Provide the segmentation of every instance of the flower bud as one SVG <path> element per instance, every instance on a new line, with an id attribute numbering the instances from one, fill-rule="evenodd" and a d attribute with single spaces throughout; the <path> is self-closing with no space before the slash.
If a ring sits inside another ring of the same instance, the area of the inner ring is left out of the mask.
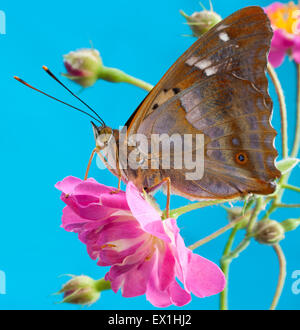
<path id="1" fill-rule="evenodd" d="M 277 162 L 276 161 L 276 165 L 277 169 L 282 173 L 280 174 L 285 174 L 291 171 L 294 167 L 298 165 L 300 160 L 296 158 L 288 158 L 281 160 Z"/>
<path id="2" fill-rule="evenodd" d="M 257 223 L 254 229 L 254 236 L 257 241 L 262 244 L 266 244 L 271 245 L 275 244 L 282 240 L 285 236 L 285 232 L 284 228 L 279 222 L 272 220 L 267 220 L 265 221 L 261 221 Z"/>
<path id="3" fill-rule="evenodd" d="M 83 87 L 87 87 L 91 86 L 99 79 L 104 80 L 115 83 L 121 83 L 119 82 L 128 83 L 137 86 L 148 91 L 150 91 L 153 87 L 152 85 L 145 82 L 141 80 L 129 75 L 122 71 L 116 68 L 105 67 L 98 51 L 94 49 L 82 49 L 75 51 L 73 51 L 64 56 L 64 63 L 67 73 L 63 74 L 62 75 L 77 83 Z"/>
<path id="4" fill-rule="evenodd" d="M 298 219 L 294 219 L 290 218 L 292 219 L 287 219 L 281 222 L 281 224 L 283 227 L 285 231 L 285 232 L 295 230 L 300 224 L 300 218 Z"/>
<path id="5" fill-rule="evenodd" d="M 211 28 L 222 20 L 221 16 L 216 13 L 212 10 L 204 10 L 200 12 L 194 12 L 190 17 L 181 10 L 180 13 L 184 16 L 187 21 L 187 23 L 190 27 L 195 37 L 199 37 L 201 36 L 211 29 Z"/>
<path id="6" fill-rule="evenodd" d="M 63 74 L 63 75 L 77 83 L 83 87 L 88 87 L 93 85 L 97 81 L 99 72 L 101 71 L 103 65 L 102 60 L 98 51 L 94 49 L 81 49 L 76 51 L 72 51 L 65 55 L 64 56 L 64 64 L 68 74 Z"/>
<path id="7" fill-rule="evenodd" d="M 63 293 L 64 297 L 62 302 L 67 303 L 85 305 L 90 305 L 97 301 L 100 297 L 101 290 L 98 285 L 98 281 L 96 281 L 89 277 L 84 275 L 78 276 L 73 276 L 72 279 L 67 282 L 58 293 Z"/>

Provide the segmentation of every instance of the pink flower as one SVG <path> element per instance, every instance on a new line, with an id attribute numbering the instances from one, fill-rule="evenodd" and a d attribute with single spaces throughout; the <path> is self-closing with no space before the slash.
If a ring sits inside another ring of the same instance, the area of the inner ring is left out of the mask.
<path id="1" fill-rule="evenodd" d="M 194 253 L 186 247 L 177 227 L 175 219 L 170 218 L 162 221 L 159 212 L 145 200 L 135 186 L 130 181 L 127 186 L 126 192 L 112 193 L 115 189 L 98 183 L 92 178 L 85 181 L 72 177 L 67 177 L 55 186 L 62 191 L 61 199 L 68 205 L 63 209 L 62 225 L 64 229 L 78 233 L 80 240 L 86 244 L 89 255 L 93 259 L 98 259 L 98 266 L 112 266 L 104 279 L 111 281 L 112 291 L 117 292 L 120 288 L 124 297 L 132 297 L 145 294 L 148 300 L 157 307 L 165 307 L 171 305 L 182 306 L 190 302 L 192 293 L 199 297 L 204 297 L 219 293 L 223 290 L 225 283 L 224 275 L 216 264 Z M 179 285 L 176 279 L 182 282 L 184 289 Z"/>
<path id="2" fill-rule="evenodd" d="M 274 33 L 271 44 L 270 54 L 269 55 L 269 62 L 275 67 L 280 66 L 283 62 L 284 58 L 286 54 L 291 55 L 295 62 L 300 63 L 300 11 L 299 5 L 296 5 L 292 2 L 285 4 L 278 2 L 276 2 L 265 8 L 265 11 L 269 18 L 271 22 Z"/>

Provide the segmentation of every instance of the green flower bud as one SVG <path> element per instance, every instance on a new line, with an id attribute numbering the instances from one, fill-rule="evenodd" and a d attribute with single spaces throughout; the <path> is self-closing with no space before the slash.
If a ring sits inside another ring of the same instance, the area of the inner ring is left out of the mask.
<path id="1" fill-rule="evenodd" d="M 137 86 L 148 91 L 150 91 L 153 87 L 152 85 L 145 82 L 141 80 L 129 75 L 122 71 L 116 68 L 105 67 L 98 51 L 94 49 L 82 49 L 75 51 L 73 51 L 64 56 L 64 63 L 67 73 L 63 74 L 62 75 L 77 83 L 83 87 L 87 87 L 91 86 L 99 79 L 104 80 L 115 83 L 121 83 L 119 82 L 128 83 Z"/>
<path id="2" fill-rule="evenodd" d="M 285 231 L 285 232 L 295 230 L 300 224 L 300 219 L 287 219 L 283 221 L 282 220 L 281 224 L 283 227 Z"/>
<path id="3" fill-rule="evenodd" d="M 222 20 L 221 16 L 216 13 L 212 10 L 204 10 L 199 12 L 195 12 L 190 16 L 189 16 L 181 10 L 180 13 L 184 16 L 187 21 L 187 23 L 190 27 L 195 37 L 199 37 L 201 36 L 211 29 L 211 28 Z"/>
<path id="4" fill-rule="evenodd" d="M 103 65 L 102 60 L 98 51 L 94 49 L 81 49 L 76 51 L 72 51 L 64 56 L 64 63 L 67 73 L 63 75 L 77 83 L 83 87 L 88 87 L 93 85 L 97 81 L 99 73 L 101 70 Z"/>
<path id="5" fill-rule="evenodd" d="M 283 226 L 279 222 L 272 220 L 268 220 L 264 221 L 260 221 L 255 225 L 254 230 L 254 236 L 257 241 L 262 244 L 272 245 L 277 243 L 283 239 L 284 239 L 285 235 L 285 231 Z"/>
<path id="6" fill-rule="evenodd" d="M 100 297 L 101 291 L 106 290 L 110 288 L 110 282 L 103 279 L 95 280 L 89 277 L 84 275 L 78 276 L 73 276 L 62 288 L 58 293 L 63 293 L 64 298 L 62 302 L 67 303 L 83 305 L 90 305 L 96 302 Z"/>

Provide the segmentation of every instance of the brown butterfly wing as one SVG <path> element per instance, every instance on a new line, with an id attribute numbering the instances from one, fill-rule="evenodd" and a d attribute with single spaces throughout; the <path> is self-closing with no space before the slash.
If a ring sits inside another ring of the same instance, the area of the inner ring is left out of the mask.
<path id="1" fill-rule="evenodd" d="M 277 153 L 273 146 L 276 133 L 270 123 L 272 108 L 272 102 L 268 94 L 268 84 L 265 73 L 272 32 L 268 18 L 260 7 L 248 7 L 236 12 L 218 24 L 196 42 L 179 58 L 145 99 L 130 120 L 128 134 L 141 133 L 145 134 L 150 138 L 151 134 L 205 134 L 205 154 L 204 175 L 202 179 L 194 181 L 186 180 L 187 170 L 160 170 L 161 177 L 171 177 L 172 192 L 191 198 L 229 198 L 247 193 L 269 194 L 275 190 L 273 182 L 280 174 L 274 164 Z M 241 153 L 246 160 L 243 164 L 238 160 Z"/>

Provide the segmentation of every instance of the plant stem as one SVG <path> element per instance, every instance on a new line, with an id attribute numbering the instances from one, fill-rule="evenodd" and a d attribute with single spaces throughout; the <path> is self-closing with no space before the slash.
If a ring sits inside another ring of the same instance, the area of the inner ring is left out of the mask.
<path id="1" fill-rule="evenodd" d="M 289 204 L 279 203 L 275 203 L 275 206 L 279 208 L 281 207 L 282 208 L 300 208 L 300 204 Z"/>
<path id="2" fill-rule="evenodd" d="M 296 128 L 293 146 L 291 154 L 291 157 L 297 157 L 299 149 L 300 141 L 300 65 L 298 64 L 296 64 L 297 68 L 297 113 L 296 124 Z"/>
<path id="3" fill-rule="evenodd" d="M 234 227 L 241 221 L 244 219 L 244 216 L 240 216 L 225 226 L 221 228 L 215 232 L 200 240 L 194 243 L 188 247 L 189 249 L 193 250 L 206 243 L 214 239 L 224 233 L 228 230 Z"/>
<path id="4" fill-rule="evenodd" d="M 286 158 L 288 154 L 287 130 L 287 113 L 285 100 L 282 88 L 279 80 L 275 71 L 272 66 L 268 63 L 268 72 L 274 84 L 279 101 L 280 107 L 281 120 L 282 128 L 282 138 L 283 158 Z M 272 202 L 270 207 L 265 214 L 261 221 L 266 220 L 270 215 L 272 213 L 277 209 L 277 206 L 281 201 L 282 196 L 284 192 L 284 189 L 280 189 L 275 197 Z M 277 184 L 280 186 L 287 184 L 291 171 L 282 175 Z M 299 112 L 300 108 L 299 102 L 300 98 L 299 75 L 299 65 L 298 67 L 298 101 L 297 106 Z M 295 144 L 296 140 L 296 136 L 293 149 L 293 154 L 296 148 Z M 299 128 L 299 122 L 296 127 Z M 298 114 L 298 120 L 300 120 Z"/>
<path id="5" fill-rule="evenodd" d="M 220 265 L 226 279 L 226 285 L 224 289 L 220 294 L 220 310 L 227 310 L 228 308 L 228 292 L 229 272 L 229 267 L 232 260 L 233 259 L 229 259 L 225 260 L 224 257 L 228 255 L 230 253 L 234 240 L 236 234 L 238 230 L 238 226 L 235 226 L 232 230 L 228 240 L 225 246 L 222 258 L 221 257 Z"/>
<path id="6" fill-rule="evenodd" d="M 177 208 L 170 211 L 170 217 L 177 218 L 181 215 L 191 211 L 194 210 L 208 206 L 211 206 L 221 204 L 232 201 L 232 200 L 225 199 L 223 200 L 216 200 L 199 202 L 186 205 L 182 207 Z"/>
<path id="7" fill-rule="evenodd" d="M 246 249 L 250 242 L 252 231 L 256 221 L 258 215 L 263 205 L 262 197 L 258 197 L 256 203 L 256 204 L 253 210 L 248 224 L 247 231 L 246 235 L 240 244 L 231 252 L 226 256 L 224 256 L 221 258 L 225 261 L 230 260 L 237 257 L 239 253 Z"/>
<path id="8" fill-rule="evenodd" d="M 270 309 L 273 310 L 276 308 L 282 292 L 284 286 L 286 275 L 286 260 L 283 252 L 279 244 L 276 244 L 272 246 L 277 255 L 279 263 L 279 276 L 277 285 L 275 293 Z"/>
<path id="9" fill-rule="evenodd" d="M 298 187 L 288 184 L 282 184 L 282 188 L 284 188 L 298 192 L 300 192 L 300 187 Z"/>
<path id="10" fill-rule="evenodd" d="M 150 92 L 153 88 L 154 86 L 142 80 L 126 74 L 124 81 L 130 84 L 134 85 L 143 89 Z"/>
<path id="11" fill-rule="evenodd" d="M 105 67 L 103 66 L 99 72 L 98 77 L 98 79 L 101 79 L 116 83 L 119 82 L 123 82 L 131 84 L 143 89 L 147 91 L 151 91 L 153 87 L 154 86 L 142 80 L 129 75 L 122 71 L 116 68 Z"/>
<path id="12" fill-rule="evenodd" d="M 109 281 L 107 281 L 103 278 L 100 279 L 95 281 L 95 286 L 99 292 L 100 292 L 111 289 L 111 282 Z"/>
<path id="13" fill-rule="evenodd" d="M 263 206 L 263 201 L 262 197 L 257 197 L 256 204 L 251 215 L 248 225 L 247 230 L 247 235 L 250 235 L 252 233 L 257 217 Z"/>
<path id="14" fill-rule="evenodd" d="M 288 146 L 287 125 L 287 112 L 284 94 L 283 90 L 277 75 L 276 72 L 269 62 L 267 68 L 270 77 L 273 83 L 278 97 L 280 108 L 281 119 L 282 143 L 282 150 L 283 158 L 286 158 L 288 155 Z"/>

